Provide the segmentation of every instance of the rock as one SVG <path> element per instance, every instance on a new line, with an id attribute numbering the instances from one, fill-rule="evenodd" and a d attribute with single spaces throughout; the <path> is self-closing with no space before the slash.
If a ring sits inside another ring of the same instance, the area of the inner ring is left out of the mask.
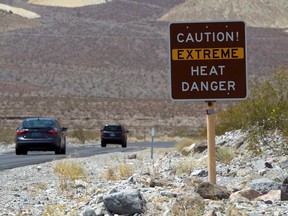
<path id="1" fill-rule="evenodd" d="M 282 185 L 281 190 L 281 196 L 280 196 L 282 201 L 287 201 L 288 199 L 288 185 Z"/>
<path id="2" fill-rule="evenodd" d="M 259 179 L 255 179 L 248 183 L 248 187 L 262 193 L 262 194 L 266 194 L 267 193 L 271 190 L 279 190 L 281 189 L 281 185 L 278 183 L 270 179 L 265 178 L 261 178 Z"/>
<path id="3" fill-rule="evenodd" d="M 83 216 L 97 216 L 94 210 L 95 209 L 93 209 L 89 207 L 85 209 L 83 213 Z"/>
<path id="4" fill-rule="evenodd" d="M 282 185 L 283 184 L 284 185 L 288 185 L 288 177 L 286 177 L 283 181 Z"/>
<path id="5" fill-rule="evenodd" d="M 190 177 L 193 176 L 203 177 L 207 177 L 208 175 L 208 171 L 206 170 L 195 170 L 191 173 Z"/>
<path id="6" fill-rule="evenodd" d="M 249 200 L 253 200 L 258 197 L 261 196 L 261 193 L 255 190 L 251 189 L 247 188 L 249 189 L 244 189 L 231 194 L 229 198 L 229 200 L 237 200 L 243 198 L 243 197 Z"/>
<path id="7" fill-rule="evenodd" d="M 200 153 L 204 152 L 207 148 L 208 147 L 207 142 L 201 142 L 201 143 L 194 146 L 193 151 L 195 153 Z"/>
<path id="8" fill-rule="evenodd" d="M 281 197 L 281 190 L 272 190 L 270 191 L 266 194 L 258 197 L 256 200 L 260 200 L 265 202 L 268 201 L 279 201 L 281 200 L 280 195 Z"/>
<path id="9" fill-rule="evenodd" d="M 131 154 L 133 155 L 128 155 L 127 158 L 130 159 L 136 159 L 137 158 L 137 154 Z"/>
<path id="10" fill-rule="evenodd" d="M 265 162 L 265 167 L 269 168 L 273 168 L 272 164 L 268 162 Z"/>
<path id="11" fill-rule="evenodd" d="M 220 200 L 224 199 L 228 199 L 231 193 L 231 192 L 226 189 L 225 187 L 209 183 L 210 182 L 201 182 L 196 190 L 196 191 L 199 195 L 205 199 Z"/>
<path id="12" fill-rule="evenodd" d="M 140 214 L 145 212 L 145 206 L 146 202 L 142 195 L 139 191 L 135 190 L 124 190 L 122 191 L 113 193 L 105 195 L 104 194 L 103 200 L 104 198 L 104 203 L 108 211 L 114 214 L 117 214 L 121 215 L 125 214 L 132 215 L 138 213 Z"/>
<path id="13" fill-rule="evenodd" d="M 195 149 L 196 144 L 195 143 L 191 145 L 183 148 L 182 150 L 182 154 L 184 155 L 188 155 L 192 152 L 193 152 L 194 147 Z"/>

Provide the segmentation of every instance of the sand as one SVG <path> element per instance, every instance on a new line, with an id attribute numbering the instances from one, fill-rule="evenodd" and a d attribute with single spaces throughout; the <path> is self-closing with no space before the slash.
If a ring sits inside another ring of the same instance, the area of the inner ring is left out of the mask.
<path id="1" fill-rule="evenodd" d="M 33 12 L 20 8 L 9 6 L 4 4 L 0 4 L 0 10 L 3 10 L 9 12 L 13 12 L 11 13 L 16 14 L 18 15 L 26 18 L 31 19 L 39 18 L 41 16 Z"/>
<path id="2" fill-rule="evenodd" d="M 49 6 L 62 7 L 71 7 L 69 8 L 77 7 L 81 7 L 91 5 L 101 4 L 106 3 L 112 0 L 60 0 L 29 0 L 28 2 L 32 4 Z"/>

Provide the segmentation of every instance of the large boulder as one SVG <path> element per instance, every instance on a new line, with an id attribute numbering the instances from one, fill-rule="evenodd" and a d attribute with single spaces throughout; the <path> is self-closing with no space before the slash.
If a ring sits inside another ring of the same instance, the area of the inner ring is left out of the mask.
<path id="1" fill-rule="evenodd" d="M 114 214 L 125 215 L 125 214 L 130 215 L 136 214 L 136 213 L 140 214 L 145 212 L 146 204 L 146 202 L 142 195 L 139 191 L 135 190 L 123 190 L 123 191 L 107 194 L 103 196 L 104 203 L 106 207 L 109 212 Z"/>

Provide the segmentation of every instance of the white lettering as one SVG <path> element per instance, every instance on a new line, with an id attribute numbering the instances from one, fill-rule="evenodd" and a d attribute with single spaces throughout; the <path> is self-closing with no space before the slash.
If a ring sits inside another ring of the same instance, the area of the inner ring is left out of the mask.
<path id="1" fill-rule="evenodd" d="M 184 34 L 183 33 L 179 33 L 177 36 L 177 40 L 179 43 L 183 43 L 185 41 L 182 39 L 179 38 L 184 36 Z"/>
<path id="2" fill-rule="evenodd" d="M 184 92 L 189 90 L 189 83 L 186 82 L 182 82 L 182 91 Z"/>
<path id="3" fill-rule="evenodd" d="M 228 81 L 228 91 L 234 90 L 235 92 L 235 82 L 233 81 Z"/>
<path id="4" fill-rule="evenodd" d="M 202 32 L 178 33 L 177 36 L 177 41 L 180 43 L 188 43 L 193 42 L 191 43 L 197 42 L 195 43 L 208 42 L 232 42 L 237 41 L 240 39 L 238 37 L 239 33 L 237 32 L 232 32 L 234 31 L 230 32 Z"/>
<path id="5" fill-rule="evenodd" d="M 209 76 L 213 75 L 218 76 L 223 75 L 225 67 L 225 65 L 220 65 L 218 66 L 212 66 L 209 70 L 208 67 L 209 66 L 191 66 L 191 76 L 205 76 L 209 75 Z M 207 68 L 209 71 L 210 72 L 207 72 Z"/>
<path id="6" fill-rule="evenodd" d="M 193 82 L 189 84 L 188 82 L 182 82 L 182 90 L 183 92 L 192 91 L 207 91 L 205 92 L 212 91 L 235 91 L 235 82 L 233 81 L 211 81 L 213 82 L 206 81 L 202 81 L 200 82 Z"/>

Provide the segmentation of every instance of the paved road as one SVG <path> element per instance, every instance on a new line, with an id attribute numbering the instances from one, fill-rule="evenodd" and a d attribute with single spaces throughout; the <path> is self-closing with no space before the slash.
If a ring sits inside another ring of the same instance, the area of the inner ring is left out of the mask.
<path id="1" fill-rule="evenodd" d="M 0 171 L 17 167 L 21 167 L 27 165 L 38 164 L 54 160 L 56 160 L 68 157 L 86 157 L 95 155 L 99 154 L 103 154 L 115 152 L 133 152 L 146 149 L 151 147 L 151 142 L 139 142 L 137 143 L 128 143 L 127 148 L 123 148 L 119 145 L 110 145 L 108 144 L 106 148 L 101 148 L 99 144 L 93 145 L 87 145 L 71 146 L 67 145 L 66 151 L 66 155 L 55 155 L 54 152 L 30 152 L 26 155 L 16 155 L 14 150 L 8 151 L 0 154 Z M 170 148 L 176 145 L 174 142 L 155 142 L 153 148 Z"/>

